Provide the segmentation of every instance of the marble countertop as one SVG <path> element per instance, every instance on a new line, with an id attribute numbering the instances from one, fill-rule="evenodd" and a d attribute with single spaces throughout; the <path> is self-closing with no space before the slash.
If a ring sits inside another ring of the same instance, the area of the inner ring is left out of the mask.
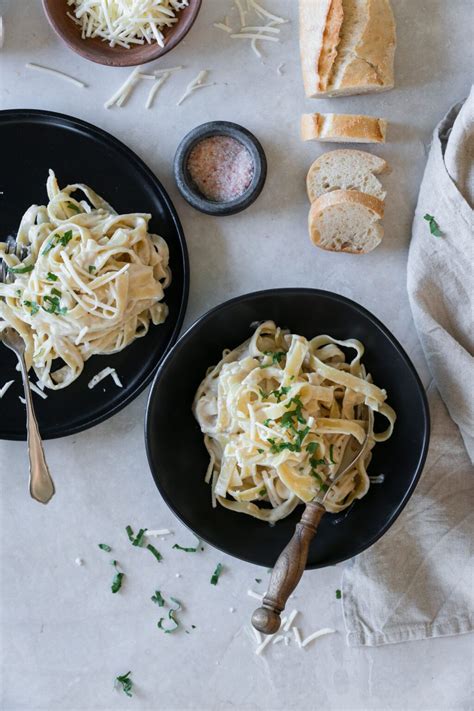
<path id="1" fill-rule="evenodd" d="M 296 0 L 265 0 L 264 4 L 292 20 L 281 29 L 282 42 L 265 45 L 263 62 L 253 54 L 247 42 L 234 41 L 211 24 L 228 15 L 237 24 L 231 0 L 205 0 L 197 23 L 184 42 L 155 67 L 184 66 L 163 87 L 151 111 L 144 108 L 149 84 L 141 83 L 123 108 L 105 110 L 102 105 L 130 71 L 93 65 L 70 52 L 48 27 L 39 0 L 1 0 L 6 38 L 0 57 L 0 108 L 44 108 L 77 116 L 110 131 L 143 158 L 168 189 L 183 222 L 191 259 L 191 288 L 186 324 L 209 308 L 233 296 L 265 287 L 310 286 L 335 290 L 360 302 L 386 323 L 407 350 L 426 383 L 429 379 L 411 319 L 405 286 L 405 268 L 413 212 L 433 127 L 451 105 L 467 94 L 470 82 L 471 0 L 394 0 L 399 39 L 396 63 L 397 88 L 386 94 L 316 102 L 304 99 L 299 67 Z M 425 710 L 469 709 L 472 686 L 472 637 L 468 635 L 374 648 L 349 648 L 346 644 L 341 604 L 335 597 L 344 565 L 306 573 L 294 599 L 304 635 L 326 625 L 338 631 L 301 651 L 294 644 L 271 646 L 258 658 L 248 620 L 256 602 L 246 595 L 248 588 L 264 592 L 267 571 L 227 557 L 209 546 L 194 555 L 171 549 L 174 542 L 187 546 L 194 540 L 162 502 L 149 473 L 143 443 L 143 421 L 146 393 L 106 423 L 73 437 L 47 442 L 46 450 L 58 493 L 46 508 L 27 497 L 27 455 L 23 443 L 0 442 L 1 498 L 1 709 L 62 711 L 119 709 L 285 711 L 313 708 L 355 711 L 370 709 Z M 387 159 L 393 170 L 383 181 L 388 191 L 384 241 L 376 251 L 363 257 L 327 254 L 312 247 L 306 234 L 307 202 L 304 187 L 305 171 L 316 156 L 332 146 L 300 143 L 298 132 L 300 113 L 314 110 L 372 114 L 389 119 L 388 144 L 370 149 Z M 263 194 L 249 210 L 237 216 L 216 219 L 196 212 L 180 198 L 172 177 L 172 159 L 179 140 L 195 125 L 215 118 L 241 122 L 259 137 L 268 156 L 269 174 Z M 161 612 L 149 599 L 156 588 L 183 601 L 182 622 L 189 633 L 164 634 L 155 626 Z M 145 551 L 131 548 L 124 531 L 125 526 L 172 529 L 172 535 L 156 543 L 165 558 L 160 565 Z M 127 577 L 121 594 L 111 596 L 109 555 L 96 547 L 102 541 L 110 544 Z M 66 71 L 89 84 L 86 90 L 24 68 L 31 61 Z M 208 69 L 211 85 L 176 107 L 185 86 L 202 69 Z M 131 700 L 114 689 L 113 678 L 131 669 L 136 692 Z M 209 577 L 219 561 L 225 568 L 217 587 L 209 585 Z"/>

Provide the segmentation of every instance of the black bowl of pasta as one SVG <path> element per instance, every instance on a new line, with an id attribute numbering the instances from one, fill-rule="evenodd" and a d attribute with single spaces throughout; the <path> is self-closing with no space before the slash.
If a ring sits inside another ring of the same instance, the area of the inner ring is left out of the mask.
<path id="1" fill-rule="evenodd" d="M 292 535 L 305 503 L 322 490 L 328 511 L 309 550 L 307 569 L 328 566 L 357 555 L 378 540 L 390 527 L 409 500 L 422 471 L 429 443 L 429 411 L 422 383 L 402 347 L 384 325 L 363 307 L 335 293 L 310 289 L 291 288 L 257 292 L 237 297 L 209 311 L 194 323 L 171 350 L 156 375 L 147 406 L 145 432 L 148 460 L 156 485 L 169 507 L 197 536 L 230 555 L 270 568 Z M 345 466 L 357 441 L 368 450 L 339 485 L 330 486 L 340 466 Z"/>

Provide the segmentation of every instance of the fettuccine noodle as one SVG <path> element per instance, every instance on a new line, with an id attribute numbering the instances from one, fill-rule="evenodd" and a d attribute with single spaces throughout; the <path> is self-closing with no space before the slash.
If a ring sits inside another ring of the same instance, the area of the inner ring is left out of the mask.
<path id="1" fill-rule="evenodd" d="M 370 484 L 367 472 L 373 446 L 391 436 L 396 417 L 395 412 L 386 402 L 386 392 L 373 384 L 361 361 L 364 351 L 363 344 L 354 339 L 340 341 L 324 334 L 309 340 L 280 329 L 272 321 L 260 325 L 251 338 L 235 350 L 225 352 L 219 364 L 211 368 L 197 390 L 193 411 L 203 433 L 210 460 L 206 481 L 211 483 L 213 503 L 272 523 L 290 514 L 298 504 L 310 501 L 318 495 L 323 498 L 326 509 L 333 513 L 341 511 L 366 494 Z M 387 430 L 377 435 L 373 430 L 373 412 L 378 412 L 388 420 Z M 364 451 L 356 463 L 332 486 L 337 473 L 352 462 L 361 447 Z M 355 351 L 353 359 L 347 363 L 343 348 Z"/>
<path id="2" fill-rule="evenodd" d="M 85 361 L 93 355 L 116 353 L 147 333 L 151 322 L 156 325 L 165 322 L 168 310 L 163 301 L 165 289 L 171 281 L 168 247 L 164 239 L 148 232 L 149 214 L 133 213 L 120 215 L 88 186 L 81 184 L 69 185 L 61 190 L 51 170 L 47 182 L 48 205 L 44 206 L 33 205 L 23 214 L 16 243 L 28 251 L 22 263 L 15 255 L 6 254 L 6 245 L 0 242 L 0 256 L 8 266 L 12 279 L 0 287 L 0 331 L 10 325 L 21 334 L 26 346 L 25 359 L 28 368 L 33 368 L 43 386 L 53 389 L 64 388 L 77 379 L 83 369 Z M 79 190 L 87 199 L 75 199 Z M 63 361 L 59 368 L 52 362 L 56 359 Z"/>

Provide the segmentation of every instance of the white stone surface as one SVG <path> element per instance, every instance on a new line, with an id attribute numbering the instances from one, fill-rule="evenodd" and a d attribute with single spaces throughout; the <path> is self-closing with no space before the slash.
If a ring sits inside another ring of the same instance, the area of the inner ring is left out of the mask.
<path id="1" fill-rule="evenodd" d="M 0 9 L 5 25 L 5 44 L 0 53 L 0 108 L 43 108 L 75 115 L 106 129 L 124 141 L 146 161 L 168 189 L 182 219 L 190 251 L 192 278 L 187 324 L 210 307 L 235 295 L 260 288 L 295 285 L 320 287 L 341 292 L 368 307 L 397 335 L 427 382 L 427 374 L 411 320 L 405 288 L 405 268 L 412 216 L 432 129 L 451 104 L 467 94 L 472 76 L 472 0 L 394 0 L 399 40 L 396 65 L 397 89 L 387 94 L 316 102 L 304 99 L 299 71 L 296 0 L 265 0 L 265 5 L 292 19 L 282 30 L 282 45 L 266 43 L 262 64 L 244 42 L 234 41 L 211 25 L 228 14 L 237 23 L 231 0 L 205 0 L 198 21 L 186 41 L 158 64 L 159 68 L 183 64 L 185 68 L 164 85 L 151 111 L 143 109 L 150 83 L 143 81 L 123 109 L 104 110 L 103 103 L 130 71 L 93 65 L 70 52 L 48 27 L 39 0 L 1 0 Z M 174 541 L 187 546 L 193 537 L 179 525 L 160 498 L 149 473 L 143 445 L 144 395 L 105 424 L 73 437 L 47 443 L 46 449 L 58 493 L 46 508 L 27 499 L 27 454 L 23 443 L 0 442 L 2 575 L 1 582 L 1 709 L 71 711 L 103 709 L 218 710 L 380 709 L 440 711 L 472 709 L 472 635 L 370 649 L 347 648 L 340 604 L 335 598 L 343 566 L 307 573 L 292 602 L 302 612 L 297 624 L 304 635 L 327 625 L 338 631 L 301 651 L 292 643 L 268 646 L 261 658 L 254 655 L 255 642 L 248 623 L 256 601 L 246 596 L 247 588 L 264 591 L 268 572 L 230 558 L 205 545 L 205 551 L 190 555 L 171 549 Z M 374 253 L 363 257 L 326 254 L 311 247 L 306 230 L 305 170 L 325 147 L 299 142 L 299 114 L 311 110 L 359 112 L 386 117 L 390 123 L 387 145 L 374 149 L 391 163 L 394 172 L 384 180 L 388 193 L 384 243 Z M 263 195 L 246 213 L 219 220 L 196 213 L 178 195 L 172 176 L 172 156 L 181 137 L 195 125 L 211 119 L 235 120 L 259 136 L 268 155 L 269 175 Z M 164 635 L 156 626 L 161 611 L 149 599 L 156 588 L 183 601 L 182 618 L 191 634 Z M 147 551 L 131 548 L 124 531 L 125 526 L 173 529 L 175 535 L 153 541 L 165 557 L 159 565 Z M 61 69 L 87 82 L 87 90 L 24 69 L 28 60 Z M 184 86 L 203 68 L 217 85 L 203 89 L 177 108 Z M 114 677 L 131 669 L 136 695 L 130 700 L 113 688 Z M 127 575 L 122 593 L 111 595 L 111 555 L 119 561 Z M 226 567 L 217 587 L 209 586 L 210 575 L 219 560 Z M 99 541 L 113 545 L 112 555 L 97 549 Z M 276 70 L 285 61 L 282 77 Z"/>

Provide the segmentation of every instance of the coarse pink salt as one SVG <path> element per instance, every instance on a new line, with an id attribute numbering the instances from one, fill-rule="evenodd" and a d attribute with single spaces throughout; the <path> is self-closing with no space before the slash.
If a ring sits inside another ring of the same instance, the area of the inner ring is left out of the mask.
<path id="1" fill-rule="evenodd" d="M 254 163 L 251 155 L 247 148 L 239 141 L 231 137 L 222 135 L 217 135 L 202 140 L 191 150 L 187 164 L 187 169 L 197 188 L 205 198 L 218 202 L 228 202 L 242 195 L 250 185 L 254 174 Z"/>

